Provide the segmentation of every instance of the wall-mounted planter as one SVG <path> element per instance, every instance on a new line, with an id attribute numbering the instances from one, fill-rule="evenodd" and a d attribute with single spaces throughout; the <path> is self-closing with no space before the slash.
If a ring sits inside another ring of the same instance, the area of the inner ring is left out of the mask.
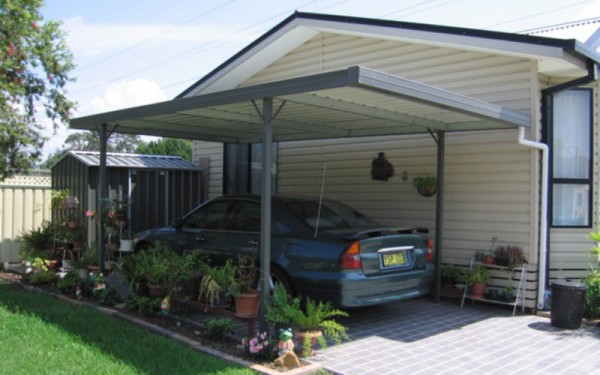
<path id="1" fill-rule="evenodd" d="M 419 176 L 414 178 L 413 183 L 419 194 L 426 197 L 430 197 L 434 195 L 437 191 L 437 178 L 428 176 Z"/>

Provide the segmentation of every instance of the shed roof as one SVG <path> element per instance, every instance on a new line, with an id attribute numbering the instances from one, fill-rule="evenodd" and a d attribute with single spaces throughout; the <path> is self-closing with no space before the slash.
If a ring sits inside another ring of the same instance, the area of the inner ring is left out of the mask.
<path id="1" fill-rule="evenodd" d="M 153 155 L 130 154 L 120 153 L 107 153 L 107 167 L 129 168 L 136 169 L 152 169 L 175 170 L 199 170 L 199 168 L 189 161 L 177 156 Z M 100 167 L 100 153 L 87 151 L 70 151 L 65 155 L 70 155 L 87 166 L 96 167 Z"/>

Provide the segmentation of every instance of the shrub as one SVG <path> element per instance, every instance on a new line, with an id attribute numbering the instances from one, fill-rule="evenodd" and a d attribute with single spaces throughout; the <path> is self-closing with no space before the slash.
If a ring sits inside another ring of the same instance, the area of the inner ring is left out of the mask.
<path id="1" fill-rule="evenodd" d="M 587 319 L 596 319 L 600 318 L 600 268 L 595 268 L 591 273 L 586 280 L 587 288 L 585 296 L 584 315 Z"/>
<path id="2" fill-rule="evenodd" d="M 54 242 L 55 238 L 62 238 L 58 236 L 58 228 L 50 222 L 44 222 L 41 226 L 28 232 L 27 232 L 20 237 L 21 242 L 20 253 L 22 259 L 31 260 L 39 257 L 40 258 L 48 259 L 57 258 L 57 256 L 54 251 Z"/>
<path id="3" fill-rule="evenodd" d="M 35 285 L 53 285 L 58 281 L 58 276 L 55 272 L 51 271 L 40 271 L 34 273 L 30 275 L 28 280 L 30 284 Z"/>
<path id="4" fill-rule="evenodd" d="M 205 321 L 203 325 L 204 330 L 203 333 L 207 338 L 222 340 L 229 336 L 232 336 L 234 333 L 234 326 L 231 320 L 227 318 L 212 318 Z"/>
<path id="5" fill-rule="evenodd" d="M 137 311 L 141 314 L 147 316 L 157 315 L 160 311 L 161 300 L 143 296 L 140 296 L 134 293 L 130 293 L 127 298 L 126 302 L 126 308 L 131 311 Z"/>

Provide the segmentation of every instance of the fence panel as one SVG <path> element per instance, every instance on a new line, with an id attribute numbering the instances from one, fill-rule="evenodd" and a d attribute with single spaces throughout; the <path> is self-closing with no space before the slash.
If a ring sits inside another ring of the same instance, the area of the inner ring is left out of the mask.
<path id="1" fill-rule="evenodd" d="M 20 235 L 26 232 L 39 227 L 43 222 L 51 219 L 50 201 L 51 189 L 51 180 L 49 172 L 42 171 L 26 175 L 18 175 L 0 182 L 0 262 L 19 262 Z"/>

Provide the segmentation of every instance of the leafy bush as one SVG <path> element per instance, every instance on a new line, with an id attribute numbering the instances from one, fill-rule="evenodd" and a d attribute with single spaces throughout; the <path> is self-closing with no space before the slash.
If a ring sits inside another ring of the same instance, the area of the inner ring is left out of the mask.
<path id="1" fill-rule="evenodd" d="M 28 232 L 20 236 L 21 243 L 20 252 L 21 259 L 30 260 L 37 258 L 52 259 L 58 259 L 54 251 L 54 242 L 56 238 L 59 238 L 58 228 L 50 222 L 44 222 L 41 226 Z"/>
<path id="2" fill-rule="evenodd" d="M 125 301 L 127 309 L 131 311 L 139 311 L 142 315 L 149 316 L 156 315 L 160 312 L 160 308 L 161 300 L 143 296 L 140 296 L 134 293 L 130 293 Z"/>
<path id="3" fill-rule="evenodd" d="M 587 286 L 585 297 L 584 316 L 589 319 L 596 319 L 600 318 L 600 268 L 595 268 L 588 277 L 586 282 Z"/>
<path id="4" fill-rule="evenodd" d="M 69 295 L 74 295 L 76 290 L 77 285 L 80 283 L 80 278 L 75 272 L 71 271 L 66 274 L 63 278 L 57 281 L 57 288 L 61 293 Z"/>
<path id="5" fill-rule="evenodd" d="M 134 283 L 153 284 L 163 286 L 170 294 L 174 291 L 182 284 L 189 279 L 190 275 L 194 274 L 197 270 L 200 257 L 194 252 L 189 252 L 182 254 L 177 253 L 166 246 L 158 243 L 146 250 L 143 250 L 127 258 L 123 263 L 122 271 L 130 283 Z"/>
<path id="6" fill-rule="evenodd" d="M 281 326 L 288 325 L 292 323 L 295 316 L 300 309 L 300 298 L 291 298 L 282 284 L 276 283 L 273 290 L 273 295 L 269 304 L 265 307 L 265 320 L 270 323 Z"/>
<path id="7" fill-rule="evenodd" d="M 231 320 L 227 318 L 212 318 L 206 320 L 203 325 L 204 330 L 203 333 L 207 338 L 222 340 L 228 336 L 232 336 L 235 330 L 234 326 Z"/>
<path id="8" fill-rule="evenodd" d="M 55 272 L 51 271 L 40 271 L 32 274 L 28 277 L 29 283 L 33 285 L 53 285 L 58 281 L 58 276 Z"/>

